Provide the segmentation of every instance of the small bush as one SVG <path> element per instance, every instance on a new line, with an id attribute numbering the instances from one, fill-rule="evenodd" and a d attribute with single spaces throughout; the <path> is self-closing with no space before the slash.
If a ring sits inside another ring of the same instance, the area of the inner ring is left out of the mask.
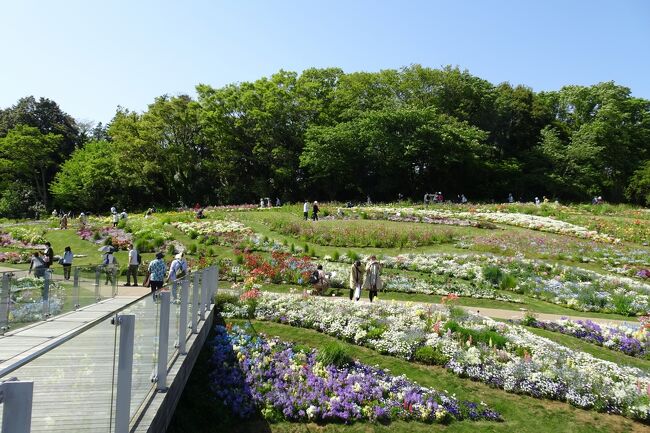
<path id="1" fill-rule="evenodd" d="M 193 254 L 192 255 L 196 253 L 198 248 L 197 244 L 193 243 L 191 245 L 190 243 L 188 250 L 189 254 Z"/>
<path id="2" fill-rule="evenodd" d="M 295 245 L 296 244 L 292 243 L 290 245 L 290 251 L 292 254 L 295 253 L 296 249 Z"/>
<path id="3" fill-rule="evenodd" d="M 343 367 L 352 363 L 352 359 L 344 346 L 337 342 L 331 342 L 324 346 L 319 352 L 317 356 L 317 361 L 321 362 L 324 366 L 331 365 L 339 367 Z"/>
<path id="4" fill-rule="evenodd" d="M 238 253 L 235 257 L 234 262 L 236 265 L 241 265 L 244 263 L 244 259 L 243 255 L 239 254 Z"/>
<path id="5" fill-rule="evenodd" d="M 154 247 L 157 248 L 161 247 L 164 243 L 165 242 L 164 238 L 160 237 L 156 237 L 152 242 Z"/>
<path id="6" fill-rule="evenodd" d="M 338 251 L 335 251 L 332 256 L 332 260 L 334 261 L 338 261 L 340 257 L 340 255 Z"/>
<path id="7" fill-rule="evenodd" d="M 174 244 L 170 243 L 167 247 L 167 253 L 170 255 L 174 255 L 175 253 L 175 248 Z"/>
<path id="8" fill-rule="evenodd" d="M 517 285 L 517 279 L 512 275 L 508 273 L 503 273 L 500 280 L 499 285 L 499 287 L 503 290 L 510 290 L 514 289 Z"/>
<path id="9" fill-rule="evenodd" d="M 415 352 L 414 356 L 414 360 L 425 364 L 434 365 L 439 365 L 443 366 L 446 365 L 450 358 L 444 354 L 436 348 L 429 346 L 420 346 Z"/>
<path id="10" fill-rule="evenodd" d="M 195 230 L 191 230 L 188 235 L 189 235 L 190 239 L 196 239 L 199 235 L 200 234 L 196 231 Z"/>
<path id="11" fill-rule="evenodd" d="M 502 277 L 503 273 L 500 268 L 496 266 L 488 265 L 483 268 L 483 276 L 485 280 L 489 282 L 493 285 L 498 285 Z"/>
<path id="12" fill-rule="evenodd" d="M 353 262 L 360 259 L 360 258 L 359 254 L 352 250 L 349 250 L 346 254 L 350 259 Z"/>

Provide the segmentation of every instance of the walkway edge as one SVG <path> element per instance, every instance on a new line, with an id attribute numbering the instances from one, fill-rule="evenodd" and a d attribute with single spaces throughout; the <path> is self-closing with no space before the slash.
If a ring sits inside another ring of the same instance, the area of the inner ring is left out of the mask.
<path id="1" fill-rule="evenodd" d="M 158 392 L 154 393 L 150 400 L 138 416 L 137 420 L 131 429 L 130 433 L 161 433 L 166 431 L 173 416 L 178 403 L 195 364 L 213 325 L 216 306 L 212 304 L 205 321 L 199 322 L 198 334 L 191 335 L 187 342 L 188 351 L 187 355 L 178 355 L 168 373 L 169 388 L 165 393 Z"/>

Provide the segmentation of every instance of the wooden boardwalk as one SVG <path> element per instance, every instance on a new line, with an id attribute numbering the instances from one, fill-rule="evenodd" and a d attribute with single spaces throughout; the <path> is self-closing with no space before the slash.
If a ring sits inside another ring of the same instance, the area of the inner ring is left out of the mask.
<path id="1" fill-rule="evenodd" d="M 158 306 L 150 296 L 132 296 L 119 296 L 52 319 L 22 328 L 0 337 L 0 379 L 16 377 L 20 380 L 34 380 L 34 394 L 32 418 L 32 432 L 111 432 L 114 413 L 114 394 L 118 349 L 118 328 L 107 318 L 26 364 L 4 375 L 10 367 L 23 359 L 34 356 L 54 344 L 68 338 L 84 326 L 128 305 L 120 314 L 132 314 L 136 315 L 131 415 L 135 414 L 153 388 L 152 373 L 156 364 L 158 324 Z M 178 331 L 178 305 L 172 304 L 170 326 L 170 354 L 174 353 L 174 345 Z"/>

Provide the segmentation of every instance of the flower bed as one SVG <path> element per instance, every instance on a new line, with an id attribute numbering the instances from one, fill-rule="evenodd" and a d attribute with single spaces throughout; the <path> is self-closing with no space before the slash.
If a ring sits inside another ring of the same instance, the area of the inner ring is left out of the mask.
<path id="1" fill-rule="evenodd" d="M 457 375 L 484 382 L 507 391 L 569 402 L 578 407 L 625 415 L 633 418 L 650 420 L 650 378 L 647 373 L 635 368 L 623 367 L 568 348 L 533 334 L 522 327 L 498 322 L 475 315 L 451 319 L 443 307 L 406 305 L 398 303 L 364 304 L 321 298 L 305 298 L 289 295 L 264 294 L 253 310 L 254 318 L 309 328 L 401 358 L 443 365 Z M 236 301 L 223 305 L 223 316 L 228 317 L 249 317 L 251 310 L 248 305 Z"/>
<path id="2" fill-rule="evenodd" d="M 380 421 L 385 422 L 398 419 L 431 423 L 465 419 L 497 421 L 501 419 L 499 414 L 482 404 L 459 400 L 444 393 L 419 386 L 402 376 L 396 377 L 381 369 L 354 362 L 339 367 L 318 360 L 318 351 L 298 350 L 296 346 L 279 340 L 250 335 L 243 329 L 235 326 L 229 334 L 224 326 L 216 326 L 216 338 L 211 343 L 213 349 L 211 363 L 214 369 L 210 376 L 215 394 L 239 417 L 247 418 L 257 410 L 269 421 L 328 422 Z"/>
<path id="3" fill-rule="evenodd" d="M 205 221 L 183 222 L 174 222 L 173 225 L 191 238 L 207 244 L 215 244 L 230 246 L 236 246 L 249 238 L 253 233 L 251 229 L 243 224 L 235 221 L 211 220 Z"/>
<path id="4" fill-rule="evenodd" d="M 577 225 L 543 216 L 527 214 L 504 212 L 493 212 L 485 210 L 479 211 L 438 210 L 405 208 L 377 207 L 340 209 L 343 214 L 354 214 L 375 219 L 386 219 L 405 216 L 421 218 L 442 219 L 461 219 L 473 221 L 482 221 L 497 224 L 503 224 L 536 230 L 572 236 L 607 243 L 616 243 L 620 240 L 609 235 Z"/>
<path id="5" fill-rule="evenodd" d="M 29 253 L 21 252 L 0 252 L 0 263 L 9 263 L 16 264 L 29 263 L 31 255 Z"/>
<path id="6" fill-rule="evenodd" d="M 650 307 L 650 285 L 625 277 L 615 277 L 577 268 L 539 261 L 516 258 L 480 255 L 426 254 L 402 254 L 404 255 L 382 257 L 382 263 L 388 268 L 406 269 L 493 284 L 501 289 L 523 294 L 581 311 L 614 312 L 627 315 L 644 314 Z M 345 254 L 339 257 L 339 261 L 352 262 L 352 258 Z M 492 269 L 497 275 L 486 275 L 486 269 Z M 365 260 L 368 256 L 360 256 Z"/>
<path id="7" fill-rule="evenodd" d="M 43 229 L 16 227 L 3 227 L 0 232 L 0 246 L 5 246 L 21 248 L 41 248 L 46 241 L 44 235 L 46 231 Z"/>
<path id="8" fill-rule="evenodd" d="M 86 226 L 79 229 L 77 233 L 82 239 L 100 245 L 108 244 L 107 243 L 110 237 L 110 244 L 115 248 L 119 250 L 126 250 L 132 241 L 132 235 L 119 228 L 108 227 L 104 227 L 96 229 L 90 226 Z"/>
<path id="9" fill-rule="evenodd" d="M 647 358 L 650 353 L 650 338 L 649 331 L 642 326 L 637 329 L 632 329 L 626 326 L 606 325 L 601 325 L 589 320 L 584 321 L 580 320 L 575 321 L 567 319 L 562 319 L 555 321 L 545 321 L 539 320 L 533 317 L 529 317 L 517 322 L 524 325 L 572 336 L 582 340 L 636 357 Z"/>

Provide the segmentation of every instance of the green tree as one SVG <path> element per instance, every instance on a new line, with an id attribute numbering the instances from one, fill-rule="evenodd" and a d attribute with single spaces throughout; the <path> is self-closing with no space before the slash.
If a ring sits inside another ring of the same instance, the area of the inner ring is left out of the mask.
<path id="1" fill-rule="evenodd" d="M 8 131 L 5 137 L 0 138 L 0 170 L 4 191 L 11 182 L 20 182 L 30 185 L 37 200 L 41 201 L 47 208 L 48 204 L 48 170 L 55 164 L 54 157 L 62 139 L 60 135 L 50 133 L 44 134 L 34 127 L 23 125 L 19 125 Z"/>

